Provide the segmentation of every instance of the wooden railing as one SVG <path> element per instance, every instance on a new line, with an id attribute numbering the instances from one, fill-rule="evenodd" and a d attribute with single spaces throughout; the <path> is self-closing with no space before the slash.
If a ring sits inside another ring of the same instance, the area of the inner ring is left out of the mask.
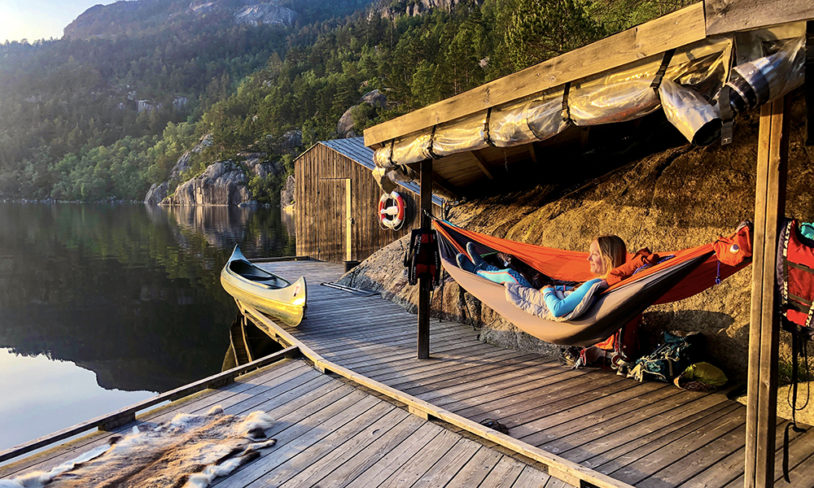
<path id="1" fill-rule="evenodd" d="M 237 377 L 253 370 L 286 358 L 300 357 L 301 353 L 298 347 L 293 346 L 245 364 L 180 387 L 127 407 L 113 413 L 98 417 L 0 452 L 0 463 L 50 445 L 90 430 L 96 429 L 108 431 L 134 421 L 138 412 L 167 401 L 174 401 L 205 389 L 221 387 L 231 382 Z"/>

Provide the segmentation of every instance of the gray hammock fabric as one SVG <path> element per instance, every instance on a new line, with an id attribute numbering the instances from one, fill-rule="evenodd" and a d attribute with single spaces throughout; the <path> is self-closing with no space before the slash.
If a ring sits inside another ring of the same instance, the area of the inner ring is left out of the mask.
<path id="1" fill-rule="evenodd" d="M 704 255 L 667 268 L 662 271 L 620 287 L 604 294 L 596 295 L 592 304 L 576 319 L 563 322 L 541 317 L 525 311 L 506 299 L 506 291 L 504 286 L 462 269 L 455 264 L 453 255 L 454 249 L 440 245 L 442 266 L 458 284 L 500 315 L 523 331 L 537 338 L 550 343 L 562 345 L 587 346 L 595 344 L 605 339 L 636 316 L 641 313 L 708 257 Z"/>

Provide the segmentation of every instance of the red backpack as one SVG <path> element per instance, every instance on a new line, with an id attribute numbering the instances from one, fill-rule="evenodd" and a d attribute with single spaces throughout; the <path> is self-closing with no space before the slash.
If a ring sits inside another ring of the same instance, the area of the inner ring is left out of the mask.
<path id="1" fill-rule="evenodd" d="M 795 220 L 788 220 L 782 227 L 778 243 L 777 270 L 777 282 L 779 294 L 779 304 L 784 328 L 793 332 L 802 332 L 806 339 L 814 339 L 814 332 L 812 319 L 814 312 L 812 305 L 814 301 L 814 241 L 806 238 L 799 231 L 799 222 Z"/>
<path id="2" fill-rule="evenodd" d="M 778 241 L 776 279 L 777 283 L 779 311 L 783 328 L 789 331 L 792 337 L 792 348 L 791 397 L 789 401 L 792 412 L 792 421 L 787 425 L 784 435 L 782 468 L 785 481 L 790 482 L 788 471 L 788 461 L 789 431 L 793 430 L 799 433 L 805 431 L 796 424 L 796 411 L 805 408 L 808 403 L 808 389 L 806 389 L 806 399 L 800 407 L 797 401 L 797 390 L 799 375 L 798 358 L 803 357 L 805 370 L 809 370 L 808 365 L 807 342 L 814 339 L 814 321 L 812 323 L 814 295 L 814 242 L 801 234 L 798 220 L 787 220 L 782 226 Z"/>

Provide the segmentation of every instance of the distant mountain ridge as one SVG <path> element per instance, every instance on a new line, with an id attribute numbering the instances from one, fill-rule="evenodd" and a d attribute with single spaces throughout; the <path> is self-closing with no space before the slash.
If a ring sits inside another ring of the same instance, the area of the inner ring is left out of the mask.
<path id="1" fill-rule="evenodd" d="M 339 12 L 349 13 L 370 2 L 362 0 L 341 0 L 326 6 L 319 0 L 137 0 L 133 1 L 121 1 L 108 5 L 96 5 L 86 10 L 64 29 L 64 38 L 69 39 L 115 38 L 148 35 L 180 24 L 203 21 L 210 25 L 234 25 L 238 24 L 291 26 L 299 21 L 308 22 L 323 20 Z"/>

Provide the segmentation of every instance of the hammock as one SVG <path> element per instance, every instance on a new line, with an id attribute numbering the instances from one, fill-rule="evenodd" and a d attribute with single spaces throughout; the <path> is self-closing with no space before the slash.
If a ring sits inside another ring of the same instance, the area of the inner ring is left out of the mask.
<path id="1" fill-rule="evenodd" d="M 557 282 L 581 282 L 595 277 L 588 270 L 587 253 L 550 248 L 507 240 L 463 229 L 445 221 L 435 219 L 433 223 L 439 237 L 441 260 L 444 268 L 457 283 L 497 313 L 525 332 L 546 342 L 563 345 L 586 346 L 602 341 L 653 304 L 669 303 L 700 293 L 749 264 L 749 259 L 737 265 L 727 265 L 717 259 L 714 243 L 663 254 L 675 257 L 642 270 L 630 277 L 609 287 L 599 295 L 585 313 L 573 320 L 564 322 L 550 320 L 528 313 L 506 300 L 504 286 L 459 268 L 454 260 L 458 252 L 465 253 L 465 244 L 471 240 L 480 254 L 498 251 L 510 254 Z"/>

